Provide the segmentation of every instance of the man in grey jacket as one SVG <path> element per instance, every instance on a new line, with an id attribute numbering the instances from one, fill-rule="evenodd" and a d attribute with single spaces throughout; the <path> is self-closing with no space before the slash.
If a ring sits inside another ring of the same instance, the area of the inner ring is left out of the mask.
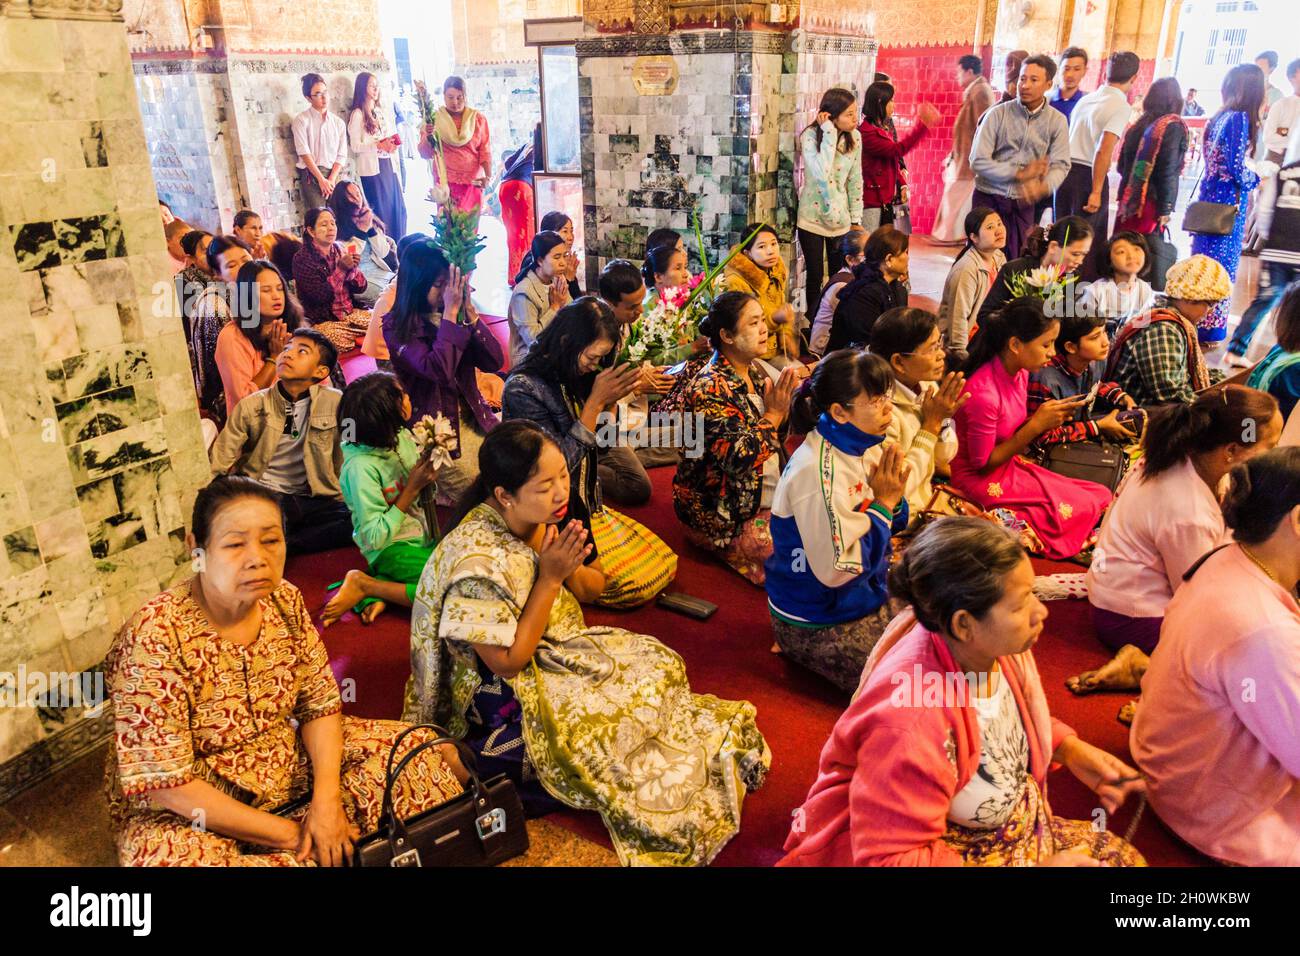
<path id="1" fill-rule="evenodd" d="M 994 106 L 985 113 L 977 130 L 970 154 L 970 165 L 976 176 L 972 207 L 987 206 L 998 212 L 1006 226 L 1008 259 L 1021 255 L 1024 241 L 1034 224 L 1034 210 L 1038 200 L 1055 192 L 1070 169 L 1069 124 L 1058 110 L 1052 108 L 1046 99 L 1058 67 L 1050 57 L 1041 54 L 1025 59 L 1019 74 L 1017 98 Z"/>

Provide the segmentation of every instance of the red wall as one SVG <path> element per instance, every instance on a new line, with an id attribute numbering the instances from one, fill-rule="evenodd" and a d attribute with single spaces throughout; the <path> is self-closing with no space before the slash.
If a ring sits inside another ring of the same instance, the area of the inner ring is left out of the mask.
<path id="1" fill-rule="evenodd" d="M 930 232 L 942 195 L 943 161 L 952 147 L 952 127 L 961 106 L 962 90 L 956 79 L 957 59 L 972 50 L 970 44 L 883 48 L 878 52 L 876 69 L 889 75 L 896 89 L 895 106 L 896 123 L 900 136 L 912 128 L 919 104 L 928 101 L 938 109 L 942 117 L 937 129 L 932 130 L 906 157 L 910 187 L 912 227 L 917 235 Z M 990 52 L 982 50 L 987 74 Z"/>

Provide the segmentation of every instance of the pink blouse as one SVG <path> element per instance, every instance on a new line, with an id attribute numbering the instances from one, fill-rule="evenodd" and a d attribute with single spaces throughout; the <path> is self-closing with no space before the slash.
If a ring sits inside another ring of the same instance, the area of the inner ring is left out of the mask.
<path id="1" fill-rule="evenodd" d="M 1104 520 L 1094 559 L 1086 575 L 1090 603 L 1098 608 L 1131 617 L 1150 618 L 1162 617 L 1185 572 L 1205 553 L 1232 538 L 1225 526 L 1218 499 L 1187 460 L 1146 481 L 1142 462 L 1137 463 L 1123 481 L 1114 504 Z"/>
<path id="2" fill-rule="evenodd" d="M 218 334 L 215 351 L 215 359 L 223 384 L 228 416 L 232 414 L 239 401 L 262 388 L 253 379 L 260 370 L 264 361 L 252 344 L 231 321 Z M 267 386 L 276 382 L 274 375 Z"/>
<path id="3" fill-rule="evenodd" d="M 1148 799 L 1163 821 L 1187 842 L 1218 860 L 1249 866 L 1300 866 L 1300 653 L 1300 608 L 1293 596 L 1270 578 L 1233 544 L 1214 554 L 1176 593 L 1166 611 L 1160 639 L 1142 682 L 1142 696 L 1131 731 L 1130 750 L 1148 780 Z"/>

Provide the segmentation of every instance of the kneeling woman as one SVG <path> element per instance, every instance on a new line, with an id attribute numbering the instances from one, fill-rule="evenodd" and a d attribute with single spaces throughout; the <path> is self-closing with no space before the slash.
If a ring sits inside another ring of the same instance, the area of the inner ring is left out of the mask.
<path id="1" fill-rule="evenodd" d="M 1077 694 L 1100 690 L 1137 690 L 1158 641 L 1166 609 L 1187 570 L 1209 551 L 1228 540 L 1220 503 L 1230 468 L 1276 446 L 1284 424 L 1273 397 L 1251 388 L 1233 385 L 1204 394 L 1191 404 L 1174 403 L 1154 409 L 1143 441 L 1144 455 L 1127 475 L 1102 525 L 1095 557 L 1086 576 L 1096 636 L 1117 655 L 1103 667 L 1066 680 L 1067 687 Z"/>
<path id="2" fill-rule="evenodd" d="M 1026 414 L 1029 374 L 1044 367 L 1052 357 L 1060 321 L 1046 316 L 1042 300 L 1032 296 L 1012 300 L 1004 309 L 988 317 L 970 347 L 966 387 L 971 399 L 954 414 L 959 448 L 950 465 L 953 483 L 960 493 L 988 510 L 1005 511 L 1011 523 L 1024 522 L 1046 556 L 1058 559 L 1071 558 L 1092 543 L 1094 530 L 1111 499 L 1110 490 L 1099 484 L 1058 475 L 1021 457 L 1037 437 L 1071 419 L 1086 397 L 1044 401 L 1031 417 Z"/>
<path id="3" fill-rule="evenodd" d="M 1182 839 L 1219 861 L 1246 866 L 1293 866 L 1300 863 L 1300 757 L 1295 730 L 1300 707 L 1300 611 L 1294 595 L 1300 576 L 1300 449 L 1287 446 L 1259 455 L 1234 469 L 1222 511 L 1237 543 L 1222 547 L 1194 566 L 1166 609 L 1160 642 L 1145 676 L 1130 739 L 1133 756 L 1149 781 L 1151 806 Z"/>
<path id="4" fill-rule="evenodd" d="M 609 433 L 618 401 L 631 394 L 641 377 L 636 365 L 614 365 L 614 354 L 620 331 L 608 304 L 588 295 L 560 309 L 506 383 L 503 394 L 503 418 L 529 420 L 541 426 L 564 454 L 571 481 L 568 516 L 581 522 L 591 536 L 593 549 L 589 557 L 590 588 L 574 591 L 579 600 L 617 607 L 636 607 L 651 599 L 672 581 L 677 565 L 676 556 L 655 534 L 628 517 L 603 506 L 597 464 L 599 433 Z"/>
<path id="5" fill-rule="evenodd" d="M 203 571 L 147 602 L 119 634 L 107 661 L 108 684 L 117 721 L 108 782 L 110 813 L 116 827 L 121 865 L 290 866 L 304 864 L 343 865 L 359 833 L 373 831 L 379 823 L 389 752 L 404 723 L 342 717 L 340 692 L 300 591 L 282 578 L 286 552 L 282 516 L 275 494 L 250 479 L 223 475 L 199 492 L 195 502 L 189 547 L 203 549 Z M 397 815 L 403 819 L 460 794 L 464 771 L 452 747 L 422 752 L 405 771 L 393 793 Z M 283 817 L 271 811 L 308 795 L 311 800 L 301 813 Z M 402 753 L 433 736 L 421 729 L 405 738 Z"/>
<path id="6" fill-rule="evenodd" d="M 674 508 L 692 544 L 718 553 L 724 561 L 754 584 L 764 585 L 764 563 L 773 550 L 769 524 L 771 503 L 780 473 L 781 432 L 800 376 L 796 366 L 788 366 L 774 382 L 758 359 L 767 352 L 769 333 L 762 307 L 754 296 L 729 290 L 716 297 L 699 330 L 708 337 L 715 352 L 690 385 L 683 400 L 683 421 L 700 422 L 703 432 L 695 449 L 688 449 L 674 476 Z"/>
<path id="7" fill-rule="evenodd" d="M 420 581 L 412 623 L 412 675 L 404 711 L 408 719 L 445 725 L 479 753 L 479 773 L 509 772 L 519 785 L 527 807 L 535 812 L 560 804 L 599 812 L 624 865 L 695 865 L 708 863 L 739 828 L 743 794 L 760 786 L 772 759 L 749 703 L 691 694 L 681 657 L 653 638 L 610 627 L 587 627 L 568 585 L 588 554 L 587 533 L 576 520 L 565 521 L 571 487 L 563 453 L 535 423 L 518 420 L 502 423 L 484 442 L 480 477 L 467 498 L 468 514 L 441 542 Z"/>
<path id="8" fill-rule="evenodd" d="M 884 358 L 847 348 L 826 356 L 801 388 L 791 413 L 792 427 L 808 434 L 783 471 L 773 499 L 771 526 L 774 553 L 766 561 L 766 586 L 776 642 L 785 656 L 850 692 L 856 687 L 867 657 L 892 617 L 886 589 L 892 534 L 904 529 L 910 519 L 904 492 L 908 466 L 897 443 L 881 448 L 892 414 L 893 376 Z"/>
<path id="9" fill-rule="evenodd" d="M 1041 633 L 1048 611 L 1033 594 L 1034 568 L 1010 532 L 980 518 L 951 517 L 939 520 L 917 535 L 889 576 L 890 594 L 913 605 L 893 622 L 870 657 L 856 697 L 838 721 L 820 757 L 819 773 L 786 844 L 782 865 L 820 866 L 833 865 L 1138 865 L 1144 861 L 1133 846 L 1088 822 L 1053 817 L 1047 798 L 1046 777 L 1050 764 L 1060 762 L 1095 793 L 1108 814 L 1145 787 L 1136 771 L 1084 740 L 1050 714 L 1031 648 Z"/>

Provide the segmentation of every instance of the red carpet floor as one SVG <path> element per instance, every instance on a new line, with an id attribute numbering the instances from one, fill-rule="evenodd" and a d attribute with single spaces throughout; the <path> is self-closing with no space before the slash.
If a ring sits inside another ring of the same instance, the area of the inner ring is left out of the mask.
<path id="1" fill-rule="evenodd" d="M 658 533 L 680 555 L 676 589 L 717 602 L 720 610 L 706 623 L 651 606 L 630 612 L 585 608 L 588 622 L 620 626 L 657 637 L 684 657 L 693 690 L 752 701 L 774 757 L 766 786 L 746 800 L 741 831 L 715 860 L 723 866 L 767 866 L 779 859 L 794 808 L 800 805 L 814 777 L 821 747 L 848 698 L 837 689 L 769 652 L 772 640 L 764 593 L 686 542 L 671 507 L 671 468 L 651 471 L 655 492 L 650 505 L 626 511 Z M 1108 655 L 1094 637 L 1085 601 L 1052 601 L 1046 630 L 1035 651 L 1053 713 L 1073 726 L 1085 739 L 1128 760 L 1127 731 L 1114 717 L 1129 696 L 1109 693 L 1077 699 L 1063 687 L 1065 677 L 1103 663 Z M 409 665 L 407 611 L 398 609 L 388 611 L 366 628 L 350 613 L 325 632 L 325 641 L 351 713 L 363 716 L 397 718 Z M 359 553 L 338 551 L 290 561 L 286 576 L 303 590 L 310 607 L 319 611 L 326 586 L 350 567 L 363 567 Z M 1148 809 L 1134 841 L 1152 865 L 1202 865 L 1209 862 L 1182 843 Z M 1051 803 L 1057 815 L 1090 820 L 1097 803 L 1093 794 L 1063 769 L 1049 777 Z M 609 844 L 601 821 L 593 813 L 563 812 L 549 818 L 590 839 Z M 1039 562 L 1039 573 L 1080 570 L 1076 565 Z M 1126 806 L 1109 827 L 1123 834 L 1132 810 Z"/>

